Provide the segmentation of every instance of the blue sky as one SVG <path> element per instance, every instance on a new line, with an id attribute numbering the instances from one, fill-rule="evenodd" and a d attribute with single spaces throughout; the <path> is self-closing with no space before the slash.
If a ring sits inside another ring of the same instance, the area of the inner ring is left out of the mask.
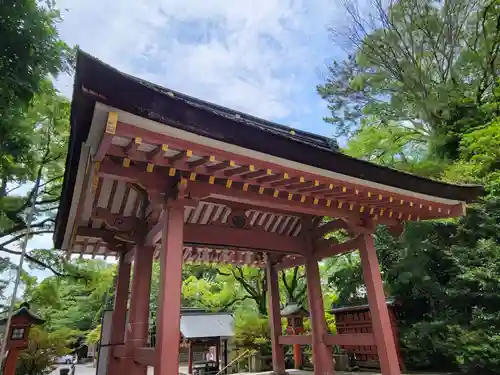
<path id="1" fill-rule="evenodd" d="M 343 22 L 341 0 L 259 0 L 245 1 L 223 0 L 126 0 L 114 1 L 92 0 L 58 0 L 64 21 L 59 26 L 61 37 L 69 44 L 77 44 L 84 50 L 121 70 L 175 90 L 294 127 L 326 135 L 332 135 L 332 127 L 321 120 L 327 114 L 326 105 L 316 94 L 315 86 L 322 81 L 320 73 L 325 71 L 325 64 L 339 53 L 329 38 L 326 26 Z M 58 85 L 62 92 L 70 94 L 72 79 L 63 76 Z"/>
<path id="2" fill-rule="evenodd" d="M 63 20 L 59 26 L 60 37 L 71 45 L 79 44 L 80 48 L 125 72 L 190 95 L 300 129 L 328 136 L 333 134 L 333 127 L 321 119 L 328 114 L 325 103 L 316 93 L 315 86 L 323 80 L 327 62 L 343 55 L 330 39 L 326 27 L 342 28 L 346 21 L 341 0 L 255 0 L 249 1 L 213 0 L 60 0 L 56 2 L 61 10 Z M 52 248 L 52 235 L 42 235 L 30 241 L 29 248 Z M 57 86 L 62 93 L 71 97 L 73 77 L 63 76 L 57 79 Z M 43 277 L 51 273 L 35 271 L 36 276 Z"/>

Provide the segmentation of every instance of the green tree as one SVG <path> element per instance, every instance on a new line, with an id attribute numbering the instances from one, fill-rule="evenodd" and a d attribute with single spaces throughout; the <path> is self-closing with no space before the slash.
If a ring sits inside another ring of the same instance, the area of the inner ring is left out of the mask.
<path id="1" fill-rule="evenodd" d="M 73 332 L 69 330 L 48 332 L 42 327 L 35 326 L 30 329 L 28 348 L 22 351 L 17 364 L 16 375 L 49 375 L 56 366 L 58 357 L 68 353 L 68 347 L 74 338 Z"/>
<path id="2" fill-rule="evenodd" d="M 334 124 L 338 135 L 357 135 L 350 142 L 348 150 L 355 156 L 427 175 L 439 175 L 445 167 L 443 161 L 457 159 L 462 134 L 486 122 L 480 106 L 491 101 L 499 68 L 500 38 L 500 3 L 496 0 L 463 0 L 443 1 L 438 7 L 433 1 L 419 0 L 405 0 L 392 3 L 387 8 L 381 0 L 374 0 L 374 13 L 365 17 L 352 1 L 346 1 L 346 9 L 351 18 L 351 26 L 343 30 L 331 30 L 338 44 L 347 41 L 348 58 L 332 63 L 326 82 L 318 87 L 319 94 L 327 100 L 332 114 L 326 121 Z"/>
<path id="3" fill-rule="evenodd" d="M 8 183 L 12 180 L 26 180 L 37 173 L 33 170 L 36 164 L 31 158 L 32 132 L 32 124 L 25 122 L 25 112 L 29 106 L 34 96 L 40 89 L 44 81 L 51 75 L 70 71 L 73 52 L 58 36 L 56 25 L 60 19 L 59 14 L 52 1 L 41 2 L 34 0 L 5 0 L 0 5 L 0 33 L 2 37 L 0 43 L 0 75 L 2 79 L 0 86 L 0 161 L 0 199 L 4 195 Z"/>

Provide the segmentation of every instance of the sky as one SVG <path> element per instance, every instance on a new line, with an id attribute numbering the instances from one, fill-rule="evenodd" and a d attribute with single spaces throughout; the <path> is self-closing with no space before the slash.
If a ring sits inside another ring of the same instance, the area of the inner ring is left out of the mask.
<path id="1" fill-rule="evenodd" d="M 333 59 L 342 57 L 342 51 L 334 45 L 327 30 L 330 25 L 340 29 L 346 21 L 341 0 L 255 0 L 249 1 L 215 0 L 57 0 L 63 21 L 59 24 L 60 37 L 70 45 L 74 45 L 125 72 L 183 93 L 296 128 L 332 137 L 333 127 L 322 120 L 328 113 L 325 102 L 316 93 L 316 85 L 323 82 L 327 63 Z M 41 235 L 30 241 L 28 249 L 53 247 L 51 235 Z M 73 77 L 60 76 L 55 85 L 64 95 L 71 97 Z M 37 270 L 32 273 L 41 278 L 48 276 L 50 272 Z"/>

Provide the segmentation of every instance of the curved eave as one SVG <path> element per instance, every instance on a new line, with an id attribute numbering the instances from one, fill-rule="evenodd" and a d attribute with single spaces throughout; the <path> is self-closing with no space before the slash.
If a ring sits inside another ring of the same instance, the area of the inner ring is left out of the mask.
<path id="1" fill-rule="evenodd" d="M 63 240 L 65 228 L 74 191 L 82 144 L 87 140 L 96 102 L 119 109 L 130 114 L 192 134 L 304 165 L 314 168 L 389 187 L 458 202 L 470 202 L 482 194 L 482 188 L 478 186 L 460 186 L 423 178 L 353 158 L 328 148 L 328 139 L 305 132 L 294 131 L 290 128 L 272 123 L 178 93 L 126 75 L 86 54 L 79 51 L 78 55 L 71 113 L 71 131 L 65 175 L 60 206 L 56 223 L 55 240 L 55 248 L 60 248 Z"/>

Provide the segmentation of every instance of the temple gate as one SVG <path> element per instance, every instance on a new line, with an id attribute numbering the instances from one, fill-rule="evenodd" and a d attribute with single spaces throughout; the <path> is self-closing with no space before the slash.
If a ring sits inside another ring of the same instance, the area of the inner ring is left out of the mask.
<path id="1" fill-rule="evenodd" d="M 182 262 L 199 261 L 249 265 L 266 268 L 269 302 L 269 312 L 274 374 L 285 373 L 283 344 L 312 344 L 315 375 L 333 374 L 331 345 L 377 345 L 382 374 L 399 375 L 400 371 L 372 235 L 377 224 L 387 225 L 395 232 L 402 230 L 405 221 L 463 216 L 466 202 L 480 194 L 478 186 L 462 187 L 429 180 L 351 158 L 332 148 L 330 139 L 269 122 L 172 91 L 124 74 L 80 51 L 78 51 L 71 115 L 71 135 L 61 202 L 56 225 L 55 245 L 70 254 L 119 257 L 119 271 L 110 338 L 107 374 L 146 375 L 147 365 L 154 366 L 155 375 L 178 374 Z M 318 261 L 350 251 L 360 252 L 374 332 L 346 336 L 328 334 L 324 315 Z M 278 271 L 296 265 L 305 265 L 312 334 L 301 336 L 282 336 L 278 282 Z M 161 271 L 155 348 L 147 347 L 151 271 L 154 258 L 159 259 Z M 345 242 L 325 238 L 325 234 L 341 229 L 349 236 Z M 128 321 L 126 317 L 130 280 L 131 294 Z"/>

